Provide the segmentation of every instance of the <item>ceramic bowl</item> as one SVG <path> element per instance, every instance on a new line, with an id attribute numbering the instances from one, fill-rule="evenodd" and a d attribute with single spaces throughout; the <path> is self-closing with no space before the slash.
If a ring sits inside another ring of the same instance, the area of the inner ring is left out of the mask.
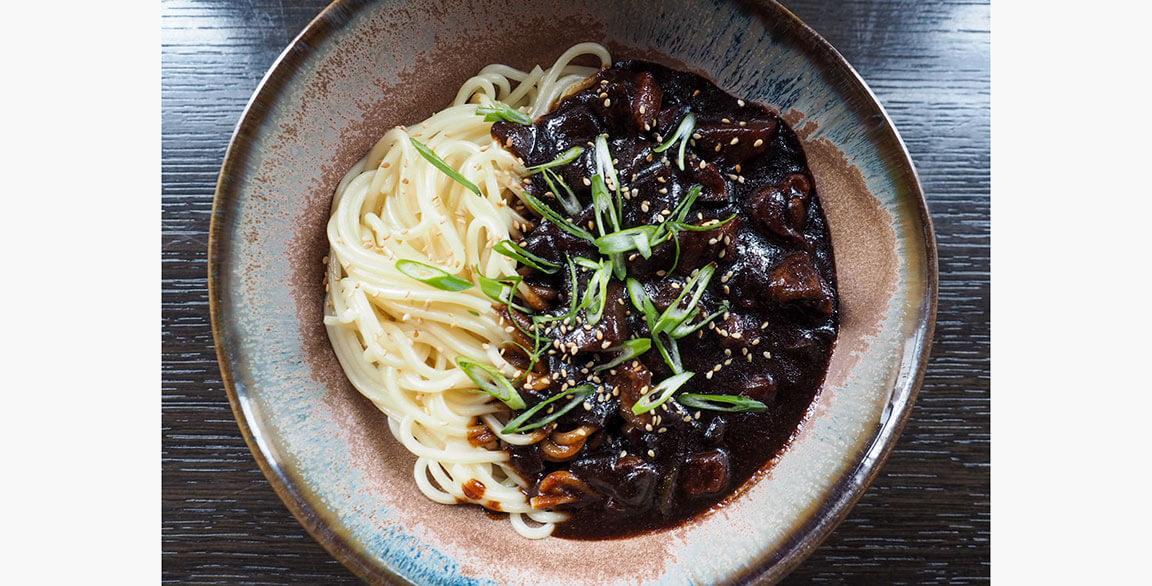
<path id="1" fill-rule="evenodd" d="M 841 521 L 875 475 L 908 417 L 928 354 L 934 320 L 937 276 L 934 237 L 915 170 L 894 127 L 863 81 L 832 47 L 780 5 L 765 2 L 586 0 L 525 4 L 513 10 L 504 2 L 376 2 L 339 0 L 322 12 L 287 49 L 263 80 L 238 125 L 221 171 L 212 218 L 210 250 L 211 309 L 221 370 L 238 423 L 258 463 L 288 507 L 315 538 L 358 575 L 372 582 L 432 584 L 707 584 L 777 580 L 801 562 Z M 554 60 L 565 48 L 580 41 L 601 41 L 619 58 L 642 57 L 703 73 L 729 92 L 777 107 L 801 135 L 831 229 L 841 296 L 842 328 L 825 386 L 790 447 L 723 506 L 682 527 L 638 537 L 613 541 L 526 540 L 476 507 L 438 505 L 421 496 L 411 477 L 414 458 L 391 438 L 384 417 L 346 382 L 322 326 L 324 230 L 334 189 L 343 173 L 392 125 L 418 122 L 449 103 L 460 83 L 486 64 L 500 62 L 524 68 Z"/>

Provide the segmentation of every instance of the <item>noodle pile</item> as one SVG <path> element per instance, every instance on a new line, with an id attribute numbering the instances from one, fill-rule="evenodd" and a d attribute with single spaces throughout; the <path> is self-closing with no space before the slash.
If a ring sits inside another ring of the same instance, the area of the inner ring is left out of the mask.
<path id="1" fill-rule="evenodd" d="M 548 111 L 557 99 L 598 69 L 570 64 L 581 55 L 593 55 L 605 68 L 612 63 L 605 47 L 587 42 L 569 49 L 549 68 L 523 72 L 504 65 L 489 65 L 462 85 L 452 105 L 411 128 L 394 127 L 347 173 L 336 190 L 327 232 L 331 248 L 327 261 L 325 323 L 332 344 L 349 381 L 387 415 L 392 434 L 417 457 L 413 472 L 417 485 L 428 498 L 443 504 L 470 502 L 508 513 L 516 531 L 529 539 L 547 537 L 566 514 L 532 508 L 521 489 L 529 486 L 507 463 L 507 453 L 485 447 L 479 437 L 521 446 L 539 440 L 537 434 L 500 434 L 508 418 L 506 406 L 482 391 L 455 363 L 458 356 L 497 367 L 510 379 L 522 374 L 500 356 L 499 345 L 511 339 L 510 326 L 502 325 L 490 299 L 477 287 L 462 291 L 447 291 L 404 275 L 395 265 L 402 258 L 427 264 L 475 284 L 477 269 L 490 279 L 515 275 L 516 261 L 493 251 L 495 243 L 521 237 L 517 226 L 528 221 L 509 206 L 510 190 L 526 174 L 523 165 L 490 136 L 491 124 L 475 111 L 497 100 L 534 118 Z M 411 138 L 420 141 L 481 190 L 478 196 L 417 153 Z"/>

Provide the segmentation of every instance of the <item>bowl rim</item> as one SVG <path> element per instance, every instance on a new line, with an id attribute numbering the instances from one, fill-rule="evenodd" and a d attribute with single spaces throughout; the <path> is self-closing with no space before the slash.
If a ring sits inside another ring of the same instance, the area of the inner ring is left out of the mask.
<path id="1" fill-rule="evenodd" d="M 905 353 L 904 364 L 912 369 L 909 375 L 899 375 L 888 402 L 890 414 L 880 425 L 859 460 L 840 475 L 828 490 L 828 495 L 804 521 L 792 527 L 786 544 L 774 555 L 762 555 L 747 570 L 730 578 L 738 583 L 775 583 L 794 570 L 831 535 L 861 498 L 887 460 L 908 421 L 922 383 L 931 352 L 938 301 L 939 275 L 935 232 L 919 176 L 906 145 L 880 101 L 853 66 L 827 40 L 776 0 L 751 0 L 750 16 L 763 19 L 769 11 L 781 17 L 785 26 L 795 27 L 811 40 L 815 58 L 844 67 L 851 91 L 863 93 L 884 117 L 876 129 L 899 147 L 895 164 L 911 170 L 909 201 L 914 205 L 924 241 L 923 294 L 915 329 L 908 337 L 914 342 L 913 351 Z M 367 0 L 333 0 L 298 33 L 270 66 L 243 109 L 228 143 L 214 193 L 208 240 L 208 283 L 210 319 L 217 361 L 233 415 L 251 454 L 277 495 L 310 536 L 353 573 L 367 582 L 413 584 L 361 548 L 354 546 L 346 535 L 327 526 L 313 504 L 301 494 L 279 461 L 266 452 L 249 423 L 256 418 L 245 395 L 237 390 L 223 333 L 220 270 L 224 224 L 221 201 L 235 197 L 235 170 L 247 165 L 249 145 L 242 137 L 254 134 L 266 116 L 267 109 L 255 105 L 272 101 L 295 75 L 298 67 L 327 37 L 345 25 L 358 10 L 371 3 Z"/>

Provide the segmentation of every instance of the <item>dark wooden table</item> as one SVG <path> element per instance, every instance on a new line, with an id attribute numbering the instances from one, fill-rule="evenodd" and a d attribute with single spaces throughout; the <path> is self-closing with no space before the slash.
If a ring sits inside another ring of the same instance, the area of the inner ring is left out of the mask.
<path id="1" fill-rule="evenodd" d="M 984 2 L 794 0 L 785 3 L 840 50 L 868 82 L 895 121 L 920 172 L 939 239 L 941 286 L 933 356 L 912 419 L 879 477 L 838 530 L 788 579 L 788 583 L 963 583 L 987 580 L 990 571 L 989 214 L 990 66 L 989 6 Z M 343 583 L 357 580 L 306 533 L 273 492 L 249 453 L 231 413 L 216 362 L 208 314 L 207 233 L 216 177 L 232 130 L 254 87 L 282 49 L 327 3 L 323 0 L 164 0 L 163 5 L 162 105 L 163 277 L 163 441 L 163 580 L 174 582 L 255 583 Z"/>

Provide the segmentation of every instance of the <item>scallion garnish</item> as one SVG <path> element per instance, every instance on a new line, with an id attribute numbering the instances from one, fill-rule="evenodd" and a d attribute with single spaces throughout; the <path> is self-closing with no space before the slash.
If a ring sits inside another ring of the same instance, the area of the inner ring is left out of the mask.
<path id="1" fill-rule="evenodd" d="M 411 143 L 416 149 L 426 160 L 451 178 L 479 196 L 483 195 L 478 186 L 466 179 L 457 171 L 450 166 L 440 157 L 434 152 L 426 146 L 414 138 L 409 137 Z"/>
<path id="2" fill-rule="evenodd" d="M 724 395 L 713 395 L 684 393 L 676 397 L 677 401 L 686 407 L 698 409 L 726 412 L 761 412 L 766 410 L 767 406 L 762 402 L 742 396 Z"/>
<path id="3" fill-rule="evenodd" d="M 664 338 L 665 334 L 654 333 L 651 338 L 661 356 L 673 371 L 676 374 L 683 372 L 683 369 L 676 339 L 670 337 Z"/>
<path id="4" fill-rule="evenodd" d="M 519 193 L 524 202 L 537 213 L 553 223 L 563 230 L 579 238 L 591 241 L 595 240 L 592 234 L 574 224 L 569 219 L 565 218 L 527 191 L 520 191 Z"/>
<path id="5" fill-rule="evenodd" d="M 567 213 L 571 215 L 576 215 L 581 211 L 582 207 L 571 188 L 564 182 L 562 178 L 549 169 L 543 169 L 543 176 L 548 186 L 550 191 L 562 205 Z M 564 189 L 564 194 L 557 188 L 557 184 Z"/>
<path id="6" fill-rule="evenodd" d="M 491 395 L 513 409 L 517 410 L 525 408 L 525 403 L 517 391 L 511 384 L 498 370 L 493 367 L 475 362 L 459 356 L 455 362 L 460 369 L 483 391 Z"/>
<path id="7" fill-rule="evenodd" d="M 681 292 L 674 302 L 661 314 L 652 328 L 654 334 L 673 331 L 687 319 L 696 307 L 704 291 L 707 287 L 715 271 L 715 265 L 710 263 L 698 271 L 684 286 Z M 682 301 L 691 292 L 687 307 L 680 307 Z"/>
<path id="8" fill-rule="evenodd" d="M 591 178 L 591 189 L 597 228 L 602 237 L 605 233 L 605 223 L 602 217 L 602 213 L 608 211 L 608 217 L 612 230 L 616 231 L 620 229 L 620 222 L 616 207 L 613 202 L 611 196 L 608 192 L 604 179 L 601 175 L 597 174 Z"/>
<path id="9" fill-rule="evenodd" d="M 574 161 L 584 152 L 584 148 L 580 146 L 575 146 L 570 148 L 551 161 L 542 164 L 526 167 L 530 174 L 533 174 L 541 171 L 568 164 Z"/>
<path id="10" fill-rule="evenodd" d="M 582 304 L 586 309 L 586 324 L 595 325 L 599 322 L 607 302 L 607 287 L 612 277 L 612 263 L 601 262 L 596 271 L 588 281 L 584 300 Z"/>
<path id="11" fill-rule="evenodd" d="M 545 400 L 522 413 L 510 422 L 500 432 L 505 434 L 528 431 L 542 427 L 554 421 L 565 414 L 593 393 L 596 388 L 591 385 L 582 385 L 557 394 Z M 545 407 L 562 398 L 572 398 L 568 403 L 534 422 L 526 423 L 530 419 Z"/>
<path id="12" fill-rule="evenodd" d="M 651 248 L 655 245 L 660 243 L 657 239 L 661 231 L 660 227 L 651 225 L 644 225 L 617 231 L 602 236 L 594 240 L 599 252 L 606 255 L 626 252 L 638 249 L 645 258 L 649 258 L 651 254 Z"/>
<path id="13" fill-rule="evenodd" d="M 633 405 L 632 410 L 634 414 L 639 415 L 646 413 L 658 407 L 664 403 L 685 383 L 694 376 L 694 372 L 682 372 L 666 379 L 657 385 L 644 395 Z"/>
<path id="14" fill-rule="evenodd" d="M 468 281 L 450 274 L 434 266 L 406 259 L 400 259 L 395 264 L 398 271 L 411 278 L 442 290 L 451 291 L 460 291 L 472 288 L 474 285 Z"/>
<path id="15" fill-rule="evenodd" d="M 691 207 L 702 191 L 702 185 L 696 184 L 690 188 L 685 196 L 676 206 L 673 210 L 671 215 L 674 216 L 677 222 L 684 222 Z"/>
<path id="16" fill-rule="evenodd" d="M 692 314 L 668 334 L 674 339 L 679 339 L 695 333 L 717 317 L 728 311 L 729 307 L 726 300 L 720 309 L 694 324 L 689 324 L 692 318 L 699 313 L 699 308 L 695 309 Z"/>
<path id="17" fill-rule="evenodd" d="M 542 272 L 549 274 L 553 274 L 558 271 L 561 265 L 549 261 L 529 252 L 510 240 L 503 240 L 495 245 L 492 249 L 496 252 Z"/>
<path id="18" fill-rule="evenodd" d="M 637 338 L 622 342 L 619 346 L 608 349 L 608 351 L 618 352 L 618 356 L 609 362 L 596 366 L 593 370 L 597 372 L 613 368 L 647 352 L 651 346 L 651 340 L 647 338 Z"/>
<path id="19" fill-rule="evenodd" d="M 734 213 L 725 219 L 702 225 L 695 225 L 677 221 L 671 222 L 673 230 L 698 231 L 706 231 L 718 228 L 732 221 L 739 213 Z M 669 224 L 667 221 L 664 225 Z"/>
<path id="20" fill-rule="evenodd" d="M 601 134 L 597 136 L 595 143 L 595 161 L 597 170 L 597 174 L 603 177 L 609 189 L 615 190 L 619 188 L 620 184 L 617 171 L 614 166 L 612 158 L 607 142 L 607 134 Z"/>
<path id="21" fill-rule="evenodd" d="M 476 271 L 481 290 L 484 294 L 494 301 L 501 303 L 517 310 L 523 313 L 529 314 L 533 311 L 514 302 L 513 298 L 519 286 L 523 279 L 517 276 L 494 279 L 484 276 L 477 267 Z"/>
<path id="22" fill-rule="evenodd" d="M 692 112 L 688 112 L 682 120 L 673 135 L 660 145 L 653 148 L 654 152 L 663 152 L 667 150 L 677 142 L 680 143 L 677 162 L 680 169 L 684 171 L 684 160 L 685 150 L 689 140 L 696 127 L 696 118 Z"/>
<path id="23" fill-rule="evenodd" d="M 626 287 L 631 301 L 636 309 L 642 312 L 651 329 L 658 318 L 655 307 L 644 289 L 643 285 L 635 279 L 629 278 L 626 282 Z"/>
<path id="24" fill-rule="evenodd" d="M 484 115 L 484 120 L 488 122 L 495 122 L 501 120 L 523 125 L 530 125 L 533 121 L 529 116 L 507 105 L 497 101 L 493 101 L 491 105 L 478 107 L 476 110 L 476 115 Z"/>

